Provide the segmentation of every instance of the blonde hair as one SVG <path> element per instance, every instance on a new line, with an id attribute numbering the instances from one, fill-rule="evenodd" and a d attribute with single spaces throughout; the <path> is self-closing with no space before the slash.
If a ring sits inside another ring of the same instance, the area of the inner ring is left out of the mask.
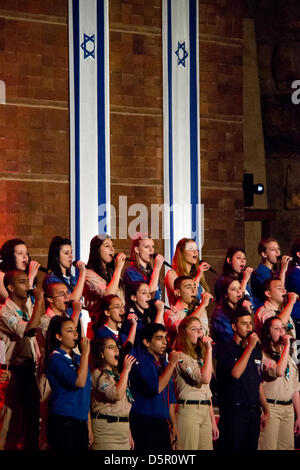
<path id="1" fill-rule="evenodd" d="M 196 264 L 192 266 L 190 272 L 189 272 L 187 268 L 187 264 L 185 260 L 184 253 L 185 247 L 187 242 L 194 242 L 194 240 L 192 239 L 187 238 L 183 238 L 178 241 L 172 262 L 172 267 L 176 272 L 178 276 L 191 276 L 195 279 L 199 265 L 199 258 Z M 205 291 L 209 292 L 210 289 L 203 273 L 200 280 L 200 284 Z"/>

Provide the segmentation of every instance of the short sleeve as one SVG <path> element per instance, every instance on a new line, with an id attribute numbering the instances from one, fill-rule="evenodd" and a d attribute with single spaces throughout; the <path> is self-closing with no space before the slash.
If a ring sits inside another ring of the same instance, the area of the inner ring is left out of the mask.
<path id="1" fill-rule="evenodd" d="M 196 386 L 201 384 L 201 369 L 199 363 L 194 360 L 185 354 L 183 357 L 182 355 L 182 361 L 177 364 L 179 365 L 176 366 L 178 373 L 182 376 L 188 381 L 189 385 Z"/>
<path id="2" fill-rule="evenodd" d="M 115 397 L 116 397 L 116 383 L 113 377 L 109 376 L 108 374 L 104 372 L 104 373 L 100 375 L 95 379 L 93 376 L 93 384 L 95 388 L 95 392 L 105 396 L 106 400 L 112 403 L 114 403 L 117 401 Z"/>
<path id="3" fill-rule="evenodd" d="M 78 376 L 76 371 L 75 366 L 67 362 L 61 354 L 54 351 L 47 361 L 47 370 L 60 384 L 66 388 L 73 389 L 73 390 L 77 388 L 75 384 Z"/>
<path id="4" fill-rule="evenodd" d="M 1 314 L 0 319 L 0 329 L 2 324 L 2 326 L 5 333 L 6 332 L 11 333 L 16 335 L 20 338 L 23 338 L 28 323 L 24 321 L 21 317 L 17 315 L 13 312 L 8 310 L 4 310 Z"/>
<path id="5" fill-rule="evenodd" d="M 173 332 L 177 333 L 179 325 L 186 315 L 184 311 L 173 312 L 173 311 L 168 309 L 165 313 L 164 316 L 164 322 L 167 329 Z"/>

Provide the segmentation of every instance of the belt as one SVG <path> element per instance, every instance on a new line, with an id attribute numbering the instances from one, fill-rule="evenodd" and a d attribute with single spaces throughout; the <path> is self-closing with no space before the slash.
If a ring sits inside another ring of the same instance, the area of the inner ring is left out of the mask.
<path id="1" fill-rule="evenodd" d="M 284 405 L 288 405 L 292 404 L 292 399 L 291 399 L 287 401 L 283 401 L 272 399 L 267 399 L 267 402 L 273 404 Z"/>
<path id="2" fill-rule="evenodd" d="M 91 414 L 91 418 L 96 419 L 106 419 L 108 423 L 119 422 L 129 422 L 129 417 L 122 417 L 109 415 L 99 414 L 101 413 L 92 412 Z"/>
<path id="3" fill-rule="evenodd" d="M 252 404 L 248 405 L 238 402 L 224 402 L 219 404 L 221 405 L 219 406 L 230 407 L 235 407 L 235 406 L 241 409 L 249 410 L 256 410 L 260 409 L 260 404 Z"/>
<path id="4" fill-rule="evenodd" d="M 177 403 L 180 404 L 195 404 L 210 405 L 211 403 L 211 401 L 209 400 L 178 400 Z"/>

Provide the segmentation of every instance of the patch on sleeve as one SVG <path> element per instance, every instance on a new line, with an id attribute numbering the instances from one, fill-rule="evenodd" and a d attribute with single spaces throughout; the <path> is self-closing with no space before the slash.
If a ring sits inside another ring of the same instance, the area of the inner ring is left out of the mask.
<path id="1" fill-rule="evenodd" d="M 10 317 L 8 321 L 8 325 L 11 326 L 17 321 L 17 318 L 15 316 L 11 316 L 13 317 Z"/>
<path id="2" fill-rule="evenodd" d="M 100 386 L 99 390 L 101 391 L 103 391 L 110 385 L 108 383 L 104 383 Z"/>

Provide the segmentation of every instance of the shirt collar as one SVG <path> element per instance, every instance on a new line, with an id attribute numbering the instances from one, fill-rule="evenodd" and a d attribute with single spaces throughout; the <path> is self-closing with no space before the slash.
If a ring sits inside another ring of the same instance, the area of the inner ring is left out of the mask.
<path id="1" fill-rule="evenodd" d="M 184 310 L 187 314 L 188 310 L 188 307 L 187 307 L 182 303 L 180 299 L 178 299 L 174 307 L 177 313 L 178 312 Z"/>
<path id="2" fill-rule="evenodd" d="M 55 351 L 71 360 L 72 360 L 72 358 L 66 351 L 61 349 L 62 348 L 57 348 L 52 352 L 56 352 Z"/>
<path id="3" fill-rule="evenodd" d="M 276 308 L 269 300 L 267 300 L 264 302 L 264 306 L 267 310 L 271 310 L 275 312 L 274 313 L 278 311 L 279 309 L 280 308 Z"/>
<path id="4" fill-rule="evenodd" d="M 57 315 L 51 308 L 52 307 L 48 307 L 45 313 L 45 315 L 46 315 L 51 318 Z"/>

